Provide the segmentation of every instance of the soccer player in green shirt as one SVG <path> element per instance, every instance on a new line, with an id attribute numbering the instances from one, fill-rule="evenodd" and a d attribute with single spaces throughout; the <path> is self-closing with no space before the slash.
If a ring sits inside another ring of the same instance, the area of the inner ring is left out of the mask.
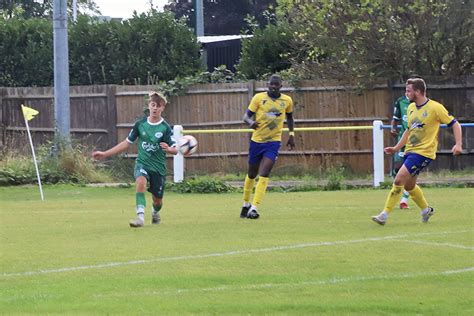
<path id="1" fill-rule="evenodd" d="M 404 95 L 396 99 L 394 106 L 393 115 L 391 123 L 391 131 L 392 136 L 396 137 L 398 142 L 405 131 L 408 127 L 407 114 L 407 109 L 410 103 L 409 99 Z M 392 176 L 395 177 L 403 162 L 404 151 L 405 147 L 402 147 L 399 151 L 392 156 Z M 407 202 L 408 202 L 409 194 L 406 190 L 404 190 L 399 205 L 400 209 L 409 209 Z M 400 131 L 398 128 L 398 124 L 402 125 L 401 126 Z"/>
<path id="2" fill-rule="evenodd" d="M 148 104 L 149 116 L 136 121 L 127 138 L 112 148 L 106 151 L 96 151 L 92 153 L 93 158 L 100 160 L 118 154 L 127 150 L 131 144 L 138 140 L 138 155 L 135 164 L 134 174 L 136 186 L 136 219 L 130 221 L 129 225 L 132 227 L 140 227 L 144 226 L 144 217 L 146 205 L 145 191 L 148 185 L 148 190 L 152 195 L 153 204 L 152 217 L 152 224 L 159 224 L 161 220 L 159 211 L 161 210 L 164 192 L 166 175 L 166 153 L 176 155 L 177 151 L 172 135 L 172 130 L 168 123 L 161 116 L 167 102 L 166 98 L 162 95 L 156 92 L 149 93 L 149 100 Z"/>

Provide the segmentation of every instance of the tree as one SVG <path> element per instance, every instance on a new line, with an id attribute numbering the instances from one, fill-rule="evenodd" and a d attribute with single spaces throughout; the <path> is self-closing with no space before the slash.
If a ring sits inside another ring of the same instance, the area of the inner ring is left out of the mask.
<path id="1" fill-rule="evenodd" d="M 414 73 L 421 75 L 430 75 L 457 76 L 472 73 L 473 61 L 473 40 L 472 1 L 458 0 L 375 0 L 343 1 L 319 0 L 303 3 L 297 0 L 279 0 L 278 14 L 285 17 L 289 24 L 292 35 L 290 58 L 293 67 L 305 78 L 333 78 L 361 82 L 368 82 L 378 77 L 401 78 Z"/>
<path id="2" fill-rule="evenodd" d="M 14 17 L 18 17 L 26 19 L 36 17 L 51 17 L 53 12 L 53 4 L 54 0 L 44 0 L 40 1 L 28 0 L 0 0 L 0 15 L 10 19 Z M 77 0 L 78 12 L 79 13 L 91 12 L 100 13 L 97 6 L 93 0 Z M 68 0 L 68 9 L 69 15 L 72 15 L 72 4 L 73 0 Z"/>
<path id="3" fill-rule="evenodd" d="M 276 5 L 276 0 L 203 0 L 204 22 L 204 27 L 205 35 L 225 35 L 240 34 L 243 29 L 247 27 L 245 19 L 248 15 L 254 17 L 259 23 L 263 24 L 267 21 L 262 14 Z M 172 11 L 177 18 L 184 18 L 189 27 L 194 28 L 196 23 L 194 9 L 195 2 L 191 0 L 176 0 L 165 6 L 165 10 Z"/>

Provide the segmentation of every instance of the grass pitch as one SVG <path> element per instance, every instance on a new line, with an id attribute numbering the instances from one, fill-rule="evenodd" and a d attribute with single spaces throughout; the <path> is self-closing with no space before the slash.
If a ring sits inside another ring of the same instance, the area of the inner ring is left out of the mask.
<path id="1" fill-rule="evenodd" d="M 395 210 L 386 226 L 379 226 L 369 219 L 382 208 L 388 190 L 364 190 L 267 194 L 258 220 L 240 219 L 241 194 L 165 194 L 162 224 L 153 227 L 148 213 L 145 228 L 133 229 L 128 227 L 128 220 L 134 217 L 134 189 L 90 188 L 70 186 L 50 186 L 45 188 L 46 201 L 40 202 L 37 187 L 0 187 L 0 314 L 107 314 L 112 315 L 177 314 L 245 314 L 408 315 L 474 315 L 474 280 L 473 231 L 474 189 L 448 188 L 424 189 L 425 195 L 437 212 L 427 224 L 422 224 L 416 207 L 412 201 L 410 210 Z M 148 193 L 147 198 L 150 210 L 151 201 Z"/>

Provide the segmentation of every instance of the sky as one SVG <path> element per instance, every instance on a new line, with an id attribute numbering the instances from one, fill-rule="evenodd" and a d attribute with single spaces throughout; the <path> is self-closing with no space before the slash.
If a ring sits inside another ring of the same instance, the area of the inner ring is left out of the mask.
<path id="1" fill-rule="evenodd" d="M 93 0 L 97 5 L 104 16 L 109 16 L 114 18 L 118 17 L 127 19 L 132 17 L 134 9 L 139 13 L 149 11 L 150 5 L 150 0 Z M 164 5 L 168 3 L 168 0 L 152 0 L 153 4 L 153 7 L 161 11 Z"/>

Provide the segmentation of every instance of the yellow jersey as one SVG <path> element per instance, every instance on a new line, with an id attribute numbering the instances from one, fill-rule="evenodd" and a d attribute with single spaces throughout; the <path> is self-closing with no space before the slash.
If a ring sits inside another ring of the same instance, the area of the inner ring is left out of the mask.
<path id="1" fill-rule="evenodd" d="M 423 105 L 418 108 L 415 103 L 411 103 L 407 109 L 408 123 L 408 138 L 405 149 L 405 153 L 412 152 L 431 159 L 435 159 L 438 145 L 438 135 L 440 124 L 446 124 L 451 125 L 456 121 L 454 117 L 450 115 L 443 105 L 435 101 L 427 99 L 429 100 Z"/>
<path id="2" fill-rule="evenodd" d="M 265 92 L 261 93 L 257 93 L 252 99 L 248 107 L 249 110 L 255 113 L 255 120 L 258 124 L 258 128 L 253 131 L 251 140 L 255 142 L 261 143 L 273 141 L 281 141 L 282 131 L 285 119 L 287 113 L 293 113 L 293 102 L 291 97 L 282 93 L 279 98 L 273 99 Z"/>

